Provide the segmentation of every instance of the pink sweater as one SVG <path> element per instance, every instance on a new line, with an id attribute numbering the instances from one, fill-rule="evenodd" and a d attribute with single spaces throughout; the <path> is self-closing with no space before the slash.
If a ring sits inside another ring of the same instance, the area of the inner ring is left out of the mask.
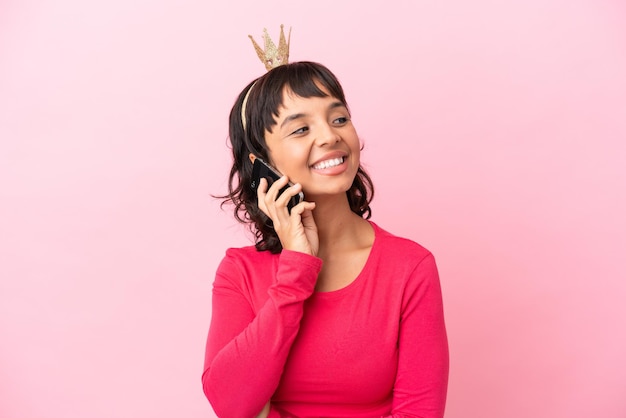
<path id="1" fill-rule="evenodd" d="M 414 242 L 393 236 L 373 223 L 375 240 L 368 259 L 360 275 L 345 288 L 330 292 L 314 292 L 315 282 L 322 265 L 321 259 L 301 253 L 284 250 L 280 255 L 256 251 L 254 247 L 228 250 L 218 269 L 213 289 L 212 318 L 206 350 L 205 366 L 202 378 L 204 391 L 219 417 L 254 417 L 271 398 L 270 417 L 409 417 L 432 418 L 443 416 L 447 389 L 448 369 L 448 349 L 443 313 L 441 290 L 433 254 Z"/>

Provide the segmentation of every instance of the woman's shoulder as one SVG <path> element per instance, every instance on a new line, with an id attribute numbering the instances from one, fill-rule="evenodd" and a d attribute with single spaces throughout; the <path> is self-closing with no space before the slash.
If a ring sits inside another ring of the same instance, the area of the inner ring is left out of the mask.
<path id="1" fill-rule="evenodd" d="M 238 247 L 228 248 L 218 267 L 214 285 L 218 287 L 223 285 L 228 287 L 235 288 L 242 290 L 247 289 L 244 293 L 247 294 L 254 293 L 254 289 L 261 287 L 267 287 L 271 282 L 272 273 L 276 268 L 277 259 L 281 254 L 273 254 L 268 251 L 259 251 L 253 246 Z"/>
<path id="2" fill-rule="evenodd" d="M 426 248 L 412 239 L 398 236 L 383 229 L 373 223 L 376 235 L 376 239 L 372 253 L 372 263 L 374 273 L 382 273 L 390 280 L 395 282 L 400 285 L 393 288 L 404 288 L 405 285 L 417 285 L 425 281 L 438 281 L 438 275 L 436 262 L 432 253 Z"/>
<path id="3" fill-rule="evenodd" d="M 261 251 L 257 250 L 255 246 L 251 245 L 249 246 L 237 247 L 233 247 L 226 249 L 225 257 L 229 258 L 246 259 L 261 259 L 266 258 L 269 256 L 277 256 L 268 251 Z"/>
<path id="4" fill-rule="evenodd" d="M 260 267 L 271 265 L 281 254 L 273 254 L 268 251 L 258 251 L 255 246 L 245 246 L 243 247 L 232 247 L 227 249 L 221 263 L 222 265 L 228 265 L 243 271 L 253 268 L 259 269 Z"/>
<path id="5" fill-rule="evenodd" d="M 409 238 L 402 237 L 394 234 L 382 228 L 371 220 L 370 223 L 374 229 L 375 233 L 375 241 L 378 248 L 386 253 L 391 254 L 398 258 L 408 257 L 415 258 L 424 258 L 433 254 L 430 251 L 419 243 Z"/>

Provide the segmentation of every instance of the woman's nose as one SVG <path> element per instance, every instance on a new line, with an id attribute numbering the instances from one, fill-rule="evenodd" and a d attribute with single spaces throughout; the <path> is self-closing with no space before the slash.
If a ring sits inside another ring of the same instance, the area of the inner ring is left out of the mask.
<path id="1" fill-rule="evenodd" d="M 320 146 L 333 144 L 340 141 L 341 137 L 334 127 L 327 123 L 325 123 L 320 126 L 316 140 L 317 145 Z"/>

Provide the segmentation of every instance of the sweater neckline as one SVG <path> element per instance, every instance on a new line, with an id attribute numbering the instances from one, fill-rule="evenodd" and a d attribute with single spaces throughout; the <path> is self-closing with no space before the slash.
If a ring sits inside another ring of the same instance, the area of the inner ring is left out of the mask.
<path id="1" fill-rule="evenodd" d="M 338 297 L 348 293 L 353 289 L 359 287 L 366 277 L 366 272 L 370 269 L 375 255 L 378 251 L 380 234 L 381 230 L 373 221 L 367 220 L 370 224 L 374 233 L 374 239 L 367 259 L 362 269 L 352 282 L 341 288 L 330 291 L 315 291 L 311 297 L 325 299 Z"/>

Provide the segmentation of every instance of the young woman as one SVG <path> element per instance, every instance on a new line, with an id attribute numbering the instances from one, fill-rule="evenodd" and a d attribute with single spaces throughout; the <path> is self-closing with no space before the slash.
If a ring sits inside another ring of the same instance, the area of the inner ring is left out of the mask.
<path id="1" fill-rule="evenodd" d="M 213 292 L 212 315 L 202 379 L 204 391 L 219 417 L 443 417 L 448 375 L 448 352 L 439 279 L 433 255 L 415 242 L 394 236 L 369 220 L 372 182 L 360 165 L 360 144 L 341 85 L 328 68 L 313 62 L 297 62 L 276 67 L 249 85 L 240 94 L 230 114 L 230 135 L 234 160 L 230 175 L 228 200 L 234 202 L 236 218 L 250 225 L 257 239 L 256 246 L 228 250 L 217 271 Z M 269 187 L 263 179 L 255 193 L 250 186 L 252 171 L 251 154 L 266 161 L 285 175 Z M 288 211 L 288 200 L 303 191 L 305 199 Z M 293 185 L 279 193 L 291 181 Z"/>

